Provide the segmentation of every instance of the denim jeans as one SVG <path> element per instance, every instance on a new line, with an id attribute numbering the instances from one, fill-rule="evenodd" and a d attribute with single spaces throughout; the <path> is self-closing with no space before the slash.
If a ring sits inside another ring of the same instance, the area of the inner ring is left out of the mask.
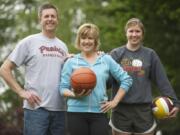
<path id="1" fill-rule="evenodd" d="M 45 109 L 41 108 L 34 110 L 24 109 L 24 135 L 65 135 L 65 112 L 63 111 L 49 111 Z"/>

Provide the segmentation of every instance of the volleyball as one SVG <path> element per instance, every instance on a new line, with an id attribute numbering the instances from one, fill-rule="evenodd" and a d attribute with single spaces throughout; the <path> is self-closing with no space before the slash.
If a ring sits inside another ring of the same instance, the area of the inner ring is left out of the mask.
<path id="1" fill-rule="evenodd" d="M 154 116 L 158 119 L 163 119 L 168 117 L 170 112 L 174 106 L 172 100 L 170 98 L 166 97 L 158 97 L 154 99 L 152 103 L 152 109 Z"/>

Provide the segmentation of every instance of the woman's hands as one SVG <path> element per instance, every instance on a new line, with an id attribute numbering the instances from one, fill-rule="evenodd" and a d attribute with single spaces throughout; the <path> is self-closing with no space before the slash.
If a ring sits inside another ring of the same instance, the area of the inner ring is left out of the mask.
<path id="1" fill-rule="evenodd" d="M 169 118 L 175 118 L 177 115 L 179 111 L 179 108 L 177 107 L 173 107 L 173 108 L 170 113 L 168 117 Z"/>
<path id="2" fill-rule="evenodd" d="M 109 110 L 115 108 L 117 105 L 119 103 L 114 100 L 110 101 L 105 101 L 101 102 L 101 111 L 104 113 L 108 112 Z"/>
<path id="3" fill-rule="evenodd" d="M 93 90 L 83 90 L 79 93 L 77 93 L 72 89 L 73 90 L 68 90 L 68 89 L 64 91 L 64 96 L 66 97 L 77 98 L 85 96 L 88 96 L 91 92 Z"/>
<path id="4" fill-rule="evenodd" d="M 119 88 L 118 92 L 117 93 L 113 99 L 112 101 L 105 101 L 101 103 L 101 110 L 104 114 L 105 113 L 111 109 L 115 108 L 122 99 L 124 96 L 126 92 L 123 88 Z"/>

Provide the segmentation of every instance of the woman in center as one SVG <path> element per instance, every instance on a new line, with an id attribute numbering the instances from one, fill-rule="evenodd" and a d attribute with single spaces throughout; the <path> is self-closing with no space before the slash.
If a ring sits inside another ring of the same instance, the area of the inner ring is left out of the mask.
<path id="1" fill-rule="evenodd" d="M 107 111 L 115 107 L 122 99 L 131 86 L 132 84 L 132 80 L 130 76 L 124 71 L 120 65 L 115 62 L 108 54 L 98 53 L 97 54 L 100 42 L 99 37 L 99 30 L 97 26 L 93 24 L 89 23 L 85 23 L 79 27 L 76 39 L 76 48 L 81 52 L 75 55 L 67 60 L 64 65 L 61 76 L 60 85 L 60 92 L 63 96 L 67 97 L 67 120 L 68 130 L 70 133 L 70 135 L 108 135 L 109 133 L 108 124 L 108 120 L 105 114 Z M 83 91 L 79 94 L 75 94 L 71 86 L 70 79 L 71 75 L 75 69 L 81 67 L 87 67 L 91 69 L 96 75 L 96 81 L 97 79 L 96 85 L 94 89 L 88 92 Z M 110 101 L 108 101 L 108 96 L 106 90 L 106 82 L 111 74 L 119 83 L 119 89 L 115 97 Z"/>

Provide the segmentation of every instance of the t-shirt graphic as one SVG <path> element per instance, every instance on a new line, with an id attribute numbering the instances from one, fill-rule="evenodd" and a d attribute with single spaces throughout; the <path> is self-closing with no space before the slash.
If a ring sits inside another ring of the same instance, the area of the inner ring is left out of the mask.
<path id="1" fill-rule="evenodd" d="M 130 74 L 136 74 L 138 76 L 144 76 L 145 72 L 145 70 L 143 68 L 143 60 L 142 60 L 138 58 L 122 58 L 121 62 L 120 62 L 124 70 L 128 72 Z"/>
<path id="2" fill-rule="evenodd" d="M 40 53 L 43 55 L 41 56 L 48 57 L 61 57 L 66 55 L 66 53 L 59 47 L 54 46 L 56 45 L 49 47 L 42 45 L 43 46 L 39 47 Z"/>

